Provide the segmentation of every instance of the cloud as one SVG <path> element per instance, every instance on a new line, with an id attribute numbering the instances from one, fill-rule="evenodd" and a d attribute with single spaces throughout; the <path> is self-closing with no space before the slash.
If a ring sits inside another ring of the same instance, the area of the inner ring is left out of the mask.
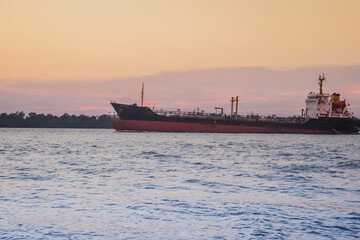
<path id="1" fill-rule="evenodd" d="M 260 97 L 256 97 L 252 99 L 255 101 L 265 101 L 270 100 L 268 98 Z"/>
<path id="2" fill-rule="evenodd" d="M 35 110 L 47 110 L 48 108 L 49 107 L 36 106 L 32 108 Z"/>
<path id="3" fill-rule="evenodd" d="M 113 111 L 109 103 L 110 99 L 127 104 L 140 103 L 141 82 L 145 83 L 144 105 L 170 109 L 183 108 L 193 109 L 198 108 L 213 112 L 214 107 L 223 107 L 226 112 L 230 112 L 230 98 L 239 95 L 239 110 L 246 113 L 251 112 L 285 114 L 298 114 L 304 106 L 304 101 L 308 93 L 312 91 L 319 91 L 317 82 L 318 74 L 324 72 L 327 78 L 324 88 L 325 92 L 339 92 L 351 105 L 355 115 L 360 116 L 360 100 L 359 96 L 360 86 L 358 82 L 360 78 L 360 65 L 358 66 L 333 66 L 311 67 L 282 70 L 257 67 L 249 67 L 163 72 L 158 74 L 139 77 L 111 79 L 100 79 L 96 81 L 72 81 L 34 82 L 25 80 L 13 81 L 0 80 L 0 111 L 10 112 L 19 111 L 30 112 L 36 109 L 44 112 L 60 114 L 70 111 L 75 114 L 94 114 L 98 115 Z"/>
<path id="4" fill-rule="evenodd" d="M 69 108 L 68 110 L 72 112 L 75 111 L 82 111 L 97 110 L 105 110 L 109 111 L 113 109 L 111 107 L 107 107 L 91 106 L 76 106 L 78 107 Z"/>
<path id="5" fill-rule="evenodd" d="M 149 105 L 153 104 L 154 105 L 159 104 L 163 102 L 162 100 L 150 100 L 148 101 L 144 101 L 144 105 Z"/>
<path id="6" fill-rule="evenodd" d="M 350 93 L 360 94 L 360 84 L 352 84 L 348 85 L 347 91 Z"/>

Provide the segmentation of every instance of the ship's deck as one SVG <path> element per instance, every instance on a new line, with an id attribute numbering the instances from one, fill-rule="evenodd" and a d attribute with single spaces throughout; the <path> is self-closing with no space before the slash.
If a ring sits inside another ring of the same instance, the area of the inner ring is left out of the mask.
<path id="1" fill-rule="evenodd" d="M 237 117 L 234 115 L 232 116 L 229 114 L 208 113 L 203 111 L 188 111 L 174 110 L 154 109 L 150 109 L 158 115 L 168 117 L 190 118 L 197 119 L 207 119 L 222 120 L 226 120 L 256 122 L 260 121 L 261 122 L 266 122 L 289 123 L 304 123 L 310 119 L 299 116 L 293 116 L 281 117 L 274 115 L 263 116 L 258 114 L 238 115 Z"/>

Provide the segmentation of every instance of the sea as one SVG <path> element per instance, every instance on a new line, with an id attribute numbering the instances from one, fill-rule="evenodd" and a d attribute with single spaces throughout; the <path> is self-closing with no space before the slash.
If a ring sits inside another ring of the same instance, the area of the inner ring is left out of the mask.
<path id="1" fill-rule="evenodd" d="M 126 132 L 117 132 L 111 129 L 50 129 L 0 128 L 0 239 L 356 239 L 360 238 L 360 135 L 317 135 L 249 134 Z"/>

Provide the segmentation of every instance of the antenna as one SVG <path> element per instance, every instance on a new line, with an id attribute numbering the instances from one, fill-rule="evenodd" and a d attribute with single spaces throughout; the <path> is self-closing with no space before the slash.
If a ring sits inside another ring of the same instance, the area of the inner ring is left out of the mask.
<path id="1" fill-rule="evenodd" d="M 141 107 L 143 107 L 144 93 L 144 81 L 142 84 L 141 98 Z"/>
<path id="2" fill-rule="evenodd" d="M 321 74 L 319 74 L 319 77 L 318 81 L 320 82 L 318 82 L 320 89 L 320 93 L 322 96 L 323 92 L 323 88 L 322 90 L 323 82 L 324 81 L 326 81 L 326 79 L 324 75 L 324 72 L 321 77 Z"/>

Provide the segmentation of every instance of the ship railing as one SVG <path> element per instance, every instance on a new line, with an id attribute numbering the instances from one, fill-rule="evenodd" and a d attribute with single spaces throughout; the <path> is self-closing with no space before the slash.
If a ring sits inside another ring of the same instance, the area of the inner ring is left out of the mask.
<path id="1" fill-rule="evenodd" d="M 152 111 L 159 115 L 164 116 L 176 116 L 181 117 L 200 118 L 224 118 L 227 116 L 223 114 L 212 113 L 208 113 L 204 111 L 188 111 L 174 110 L 156 109 L 152 109 Z"/>
<path id="2" fill-rule="evenodd" d="M 341 113 L 343 114 L 339 113 L 332 113 L 328 116 L 330 117 L 339 118 L 350 118 L 353 116 L 349 113 Z"/>
<path id="3" fill-rule="evenodd" d="M 208 113 L 204 111 L 183 111 L 179 110 L 157 109 L 152 109 L 152 111 L 159 115 L 169 117 L 195 118 L 199 118 L 219 120 L 227 120 L 231 119 L 235 121 L 245 121 L 252 122 L 256 121 L 267 122 L 292 123 L 303 123 L 309 120 L 308 119 L 300 116 L 292 116 L 280 117 L 276 115 L 267 115 L 269 116 L 254 114 L 238 115 L 236 119 L 235 115 L 231 116 L 230 114 L 226 114 Z"/>

